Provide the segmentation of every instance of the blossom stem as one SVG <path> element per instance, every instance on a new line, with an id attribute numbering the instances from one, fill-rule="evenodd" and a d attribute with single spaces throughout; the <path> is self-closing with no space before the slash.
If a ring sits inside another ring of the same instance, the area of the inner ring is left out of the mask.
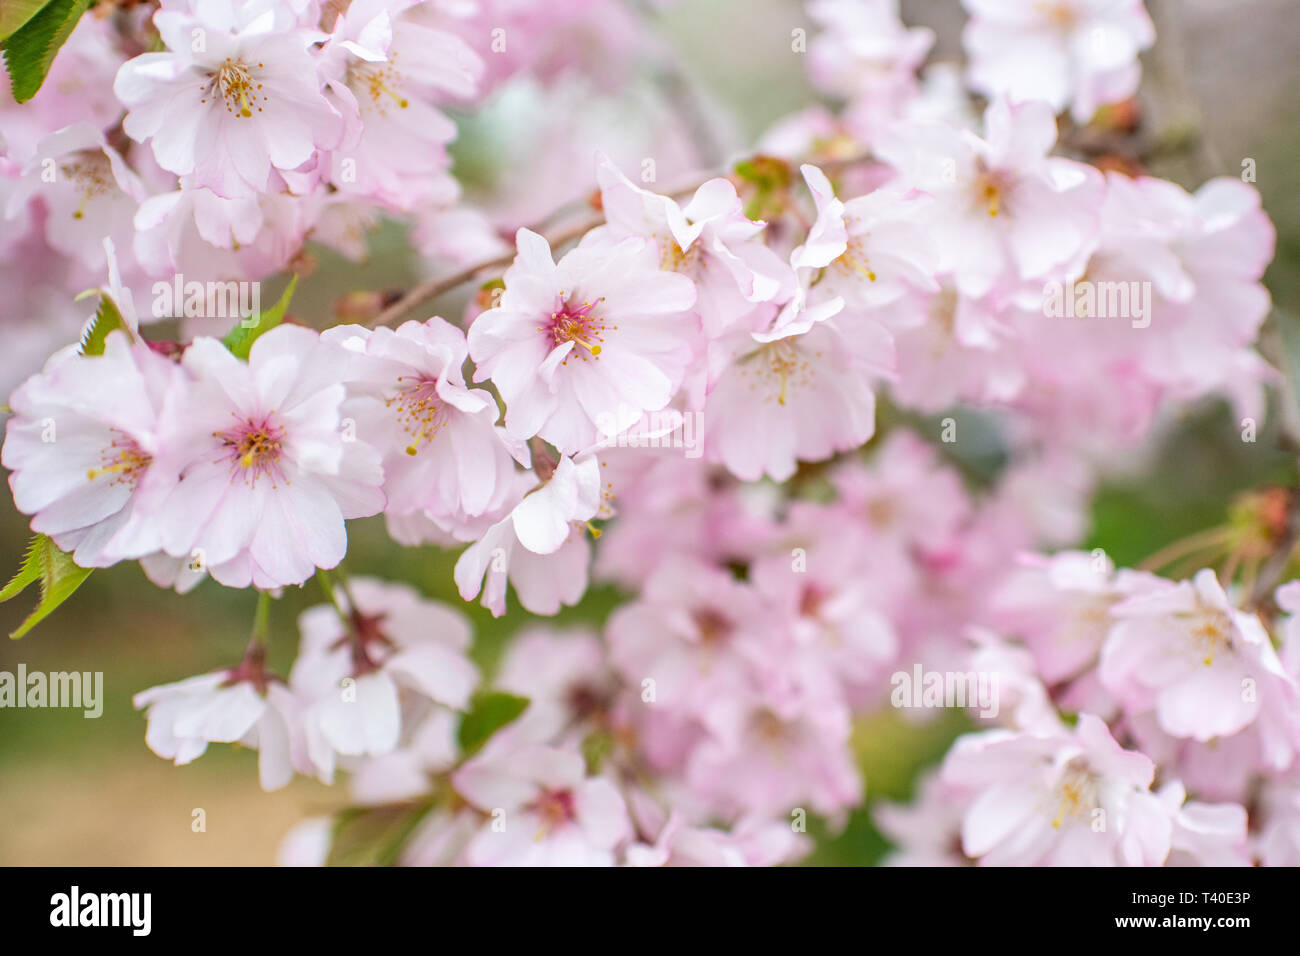
<path id="1" fill-rule="evenodd" d="M 352 627 L 352 620 L 340 601 L 329 572 L 322 568 L 317 571 L 316 578 L 327 598 L 336 611 L 345 628 L 350 632 Z"/>
<path id="2" fill-rule="evenodd" d="M 1158 551 L 1143 561 L 1138 567 L 1143 570 L 1155 571 L 1193 553 L 1214 548 L 1227 543 L 1231 539 L 1232 531 L 1229 527 L 1215 527 L 1176 541 Z"/>
<path id="3" fill-rule="evenodd" d="M 264 648 L 269 641 L 269 615 L 272 598 L 269 592 L 259 590 L 252 631 L 250 645 L 255 644 Z"/>

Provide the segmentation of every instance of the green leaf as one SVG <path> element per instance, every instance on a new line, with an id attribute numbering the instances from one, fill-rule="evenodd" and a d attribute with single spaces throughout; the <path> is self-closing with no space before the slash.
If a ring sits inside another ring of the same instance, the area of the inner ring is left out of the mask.
<path id="1" fill-rule="evenodd" d="M 418 803 L 346 808 L 336 816 L 330 848 L 325 863 L 330 866 L 391 866 L 396 863 L 402 848 L 420 822 L 437 803 L 432 800 L 422 800 Z"/>
<path id="2" fill-rule="evenodd" d="M 606 758 L 614 751 L 615 743 L 614 739 L 608 731 L 602 730 L 596 730 L 583 739 L 581 747 L 589 775 L 594 776 L 599 774 Z"/>
<path id="3" fill-rule="evenodd" d="M 19 104 L 28 101 L 38 92 L 58 51 L 71 33 L 87 8 L 89 0 L 51 0 L 32 15 L 0 44 L 3 49 L 6 68 L 10 76 L 13 97 Z"/>
<path id="4" fill-rule="evenodd" d="M 14 640 L 22 637 L 72 595 L 90 574 L 92 569 L 81 568 L 75 564 L 71 556 L 59 550 L 48 536 L 37 534 L 30 541 L 22 566 L 0 593 L 0 602 L 9 601 L 35 581 L 40 583 L 40 600 L 36 608 L 10 636 Z"/>
<path id="5" fill-rule="evenodd" d="M 15 32 L 35 15 L 47 1 L 45 0 L 0 0 L 0 44 Z"/>
<path id="6" fill-rule="evenodd" d="M 458 733 L 458 740 L 463 754 L 467 757 L 478 751 L 496 732 L 519 717 L 529 705 L 529 699 L 503 692 L 487 692 L 476 695 L 471 702 L 469 711 L 463 716 Z"/>
<path id="7" fill-rule="evenodd" d="M 244 360 L 248 359 L 253 343 L 263 334 L 281 323 L 297 285 L 298 277 L 295 273 L 278 301 L 269 311 L 262 312 L 237 325 L 222 341 L 234 355 Z"/>
<path id="8" fill-rule="evenodd" d="M 124 330 L 129 335 L 129 330 L 117 306 L 107 294 L 100 294 L 100 303 L 93 321 L 83 336 L 81 344 L 81 353 L 90 356 L 103 355 L 108 334 L 116 330 Z"/>
<path id="9" fill-rule="evenodd" d="M 733 169 L 736 176 L 749 187 L 744 211 L 747 218 L 755 221 L 779 215 L 788 198 L 793 179 L 793 173 L 789 163 L 774 157 L 759 155 L 739 161 Z"/>

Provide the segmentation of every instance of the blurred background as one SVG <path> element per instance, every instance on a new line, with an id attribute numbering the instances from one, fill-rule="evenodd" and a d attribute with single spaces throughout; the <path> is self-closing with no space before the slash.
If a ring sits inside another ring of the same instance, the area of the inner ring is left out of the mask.
<path id="1" fill-rule="evenodd" d="M 134 564 L 95 572 L 68 603 L 21 641 L 0 640 L 0 670 L 103 671 L 103 717 L 86 720 L 78 710 L 0 710 L 0 864 L 175 865 L 272 864 L 279 841 L 294 822 L 346 804 L 345 786 L 326 787 L 302 778 L 275 794 L 260 791 L 254 753 L 217 744 L 190 766 L 177 768 L 152 754 L 144 743 L 145 718 L 130 706 L 133 693 L 235 663 L 247 641 L 256 595 L 205 582 L 187 597 L 154 588 Z M 1167 89 L 1152 108 L 1173 111 L 1169 120 L 1199 125 L 1205 141 L 1196 162 L 1177 156 L 1152 170 L 1195 189 L 1205 172 L 1239 175 L 1244 157 L 1256 160 L 1258 188 L 1278 229 L 1278 253 L 1266 279 L 1278 306 L 1295 314 L 1300 293 L 1300 182 L 1292 171 L 1300 142 L 1300 71 L 1292 0 L 1147 0 L 1161 34 L 1145 61 L 1144 87 L 1157 77 Z M 1208 405 L 1192 410 L 1106 483 L 1094 501 L 1090 547 L 1104 547 L 1118 564 L 1134 564 L 1168 542 L 1221 521 L 1234 495 L 1263 483 L 1291 478 L 1269 422 L 1255 445 L 1242 443 L 1225 407 Z M 680 56 L 682 68 L 704 93 L 708 115 L 730 115 L 719 139 L 742 149 L 780 117 L 812 101 L 801 57 L 790 52 L 791 29 L 814 26 L 792 0 L 682 0 L 659 13 L 661 31 Z M 459 600 L 450 577 L 456 555 L 431 548 L 399 549 L 389 543 L 379 518 L 352 523 L 347 565 L 352 572 L 402 580 L 467 610 L 477 626 L 475 654 L 489 675 L 503 642 L 529 618 L 516 610 L 498 621 Z M 919 769 L 936 762 L 963 727 L 960 715 L 946 714 L 926 726 L 909 725 L 893 713 L 863 721 L 855 736 L 871 802 L 907 799 Z M 339 296 L 356 289 L 403 288 L 422 272 L 402 228 L 385 225 L 373 239 L 369 261 L 358 266 L 323 250 L 313 250 L 316 268 L 301 284 L 291 310 L 302 322 L 329 325 Z M 861 810 L 836 834 L 815 823 L 818 848 L 810 863 L 865 864 L 877 860 L 886 846 Z M 903 0 L 903 20 L 938 31 L 935 59 L 959 59 L 962 12 L 955 0 Z M 503 134 L 499 118 L 466 118 L 455 172 L 470 188 L 491 182 L 490 143 Z M 289 589 L 272 610 L 272 666 L 284 674 L 294 655 L 297 614 L 323 597 L 311 582 L 304 589 Z M 8 494 L 0 496 L 0 579 L 17 570 L 29 533 Z M 595 588 L 581 605 L 551 621 L 599 625 L 621 596 Z M 0 607 L 0 632 L 7 634 L 26 616 L 35 599 L 30 592 Z M 464 301 L 438 303 L 441 315 L 459 316 Z M 192 833 L 193 810 L 205 810 L 206 832 Z M 35 369 L 5 368 L 4 380 L 16 380 Z M 283 283 L 267 283 L 273 301 Z"/>

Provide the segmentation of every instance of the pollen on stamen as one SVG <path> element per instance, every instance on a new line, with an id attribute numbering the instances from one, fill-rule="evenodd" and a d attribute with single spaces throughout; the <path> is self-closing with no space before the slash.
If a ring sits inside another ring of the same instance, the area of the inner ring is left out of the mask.
<path id="1" fill-rule="evenodd" d="M 251 486 L 255 486 L 258 480 L 269 474 L 273 487 L 286 479 L 280 465 L 284 433 L 269 414 L 259 419 L 249 418 L 237 420 L 237 424 L 226 430 L 214 432 L 214 436 L 220 438 L 232 468 L 232 477 L 242 478 Z"/>
<path id="2" fill-rule="evenodd" d="M 554 346 L 558 347 L 569 341 L 583 351 L 575 350 L 560 363 L 564 366 L 574 354 L 586 362 L 588 354 L 597 361 L 603 349 L 602 343 L 604 333 L 618 328 L 608 328 L 602 319 L 592 314 L 593 309 L 604 299 L 599 299 L 594 303 L 585 300 L 579 307 L 570 303 L 562 292 L 560 297 L 563 304 L 551 313 L 549 323 L 539 327 L 539 331 L 550 334 Z"/>

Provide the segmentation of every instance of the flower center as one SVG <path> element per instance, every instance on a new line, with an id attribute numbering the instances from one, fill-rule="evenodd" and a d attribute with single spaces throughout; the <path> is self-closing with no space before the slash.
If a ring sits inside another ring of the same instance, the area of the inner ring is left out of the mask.
<path id="1" fill-rule="evenodd" d="M 846 251 L 831 264 L 845 275 L 857 274 L 873 282 L 877 281 L 877 275 L 870 265 L 864 241 L 868 237 L 864 235 L 849 237 L 847 244 Z"/>
<path id="2" fill-rule="evenodd" d="M 95 150 L 85 150 L 77 153 L 66 162 L 60 165 L 59 170 L 63 176 L 81 190 L 81 201 L 73 215 L 73 219 L 83 219 L 87 203 L 97 196 L 105 194 L 114 186 L 110 164 L 103 152 Z"/>
<path id="3" fill-rule="evenodd" d="M 554 346 L 558 347 L 567 342 L 573 342 L 577 347 L 560 364 L 567 364 L 568 358 L 577 355 L 585 362 L 589 356 L 597 360 L 602 350 L 603 335 L 608 329 L 617 330 L 617 326 L 607 327 L 602 319 L 592 314 L 592 310 L 600 303 L 600 299 L 595 303 L 585 301 L 579 306 L 572 305 L 562 291 L 561 296 L 563 303 L 559 309 L 551 313 L 549 323 L 539 329 L 551 335 Z"/>
<path id="4" fill-rule="evenodd" d="M 552 790 L 546 789 L 541 792 L 537 798 L 529 807 L 540 819 L 540 827 L 535 839 L 540 840 L 556 829 L 574 820 L 576 816 L 574 797 L 570 790 Z"/>
<path id="5" fill-rule="evenodd" d="M 357 95 L 359 101 L 364 102 L 368 99 L 373 109 L 381 114 L 386 114 L 389 99 L 401 109 L 409 108 L 409 100 L 400 94 L 402 78 L 395 63 L 398 54 L 392 53 L 388 62 L 382 63 L 363 63 L 353 64 L 349 69 L 349 85 Z"/>
<path id="6" fill-rule="evenodd" d="M 400 425 L 414 439 L 405 449 L 407 455 L 414 456 L 418 454 L 421 442 L 431 442 L 438 429 L 446 424 L 445 407 L 437 396 L 436 382 L 426 379 L 419 379 L 414 385 L 404 388 L 395 396 L 386 400 L 385 405 L 390 408 L 396 407 L 397 418 Z"/>
<path id="7" fill-rule="evenodd" d="M 1215 608 L 1205 608 L 1197 614 L 1191 629 L 1193 644 L 1198 653 L 1204 653 L 1203 663 L 1206 667 L 1212 665 L 1215 653 L 1228 650 L 1231 646 L 1231 637 L 1234 627 L 1232 620 L 1225 612 Z"/>
<path id="8" fill-rule="evenodd" d="M 1077 14 L 1070 2 L 1040 2 L 1035 5 L 1037 10 L 1056 27 L 1063 29 L 1071 27 L 1076 23 Z"/>
<path id="9" fill-rule="evenodd" d="M 242 119 L 252 117 L 254 108 L 260 113 L 264 110 L 258 103 L 267 101 L 262 84 L 257 83 L 250 67 L 242 61 L 226 58 L 211 77 L 205 89 L 205 96 L 200 103 L 207 103 L 207 96 L 217 91 L 226 104 L 227 112 Z M 263 68 L 263 64 L 258 62 L 257 69 Z"/>
<path id="10" fill-rule="evenodd" d="M 761 388 L 766 394 L 763 401 L 770 401 L 771 393 L 775 390 L 777 403 L 782 406 L 786 405 L 788 393 L 792 385 L 806 385 L 811 381 L 812 371 L 808 359 L 795 343 L 793 336 L 763 345 L 745 359 L 739 374 L 747 379 L 753 371 L 750 388 Z M 817 351 L 813 357 L 819 358 L 821 353 Z"/>
<path id="11" fill-rule="evenodd" d="M 87 480 L 94 481 L 104 476 L 111 475 L 110 485 L 128 484 L 133 490 L 142 473 L 152 463 L 152 457 L 140 449 L 134 440 L 118 432 L 118 435 L 101 454 L 102 466 L 87 470 Z"/>
<path id="12" fill-rule="evenodd" d="M 1059 829 L 1066 819 L 1080 818 L 1095 809 L 1098 803 L 1098 782 L 1096 776 L 1082 759 L 1074 758 L 1067 765 L 1063 776 L 1055 791 L 1058 800 L 1056 817 L 1053 821 L 1053 827 Z"/>
<path id="13" fill-rule="evenodd" d="M 728 618 L 715 609 L 705 607 L 695 609 L 691 614 L 692 620 L 696 627 L 698 642 L 705 647 L 716 647 L 725 643 L 733 631 L 732 623 Z"/>
<path id="14" fill-rule="evenodd" d="M 214 432 L 214 436 L 220 438 L 232 466 L 232 475 L 244 477 L 252 486 L 264 475 L 270 475 L 273 486 L 284 477 L 280 464 L 284 431 L 270 421 L 269 415 L 258 421 L 251 418 L 239 421 L 235 426 L 226 430 Z"/>
<path id="15" fill-rule="evenodd" d="M 1004 177 L 998 173 L 989 171 L 981 163 L 980 171 L 976 178 L 974 192 L 974 200 L 976 208 L 984 210 L 989 217 L 996 218 L 1001 214 L 1005 205 L 1005 195 L 1007 188 L 1007 183 Z"/>
<path id="16" fill-rule="evenodd" d="M 656 233 L 654 238 L 658 240 L 662 251 L 660 269 L 664 271 L 671 271 L 686 274 L 694 274 L 701 263 L 699 251 L 700 243 L 696 242 L 691 245 L 690 249 L 684 251 L 672 236 L 664 237 Z"/>

